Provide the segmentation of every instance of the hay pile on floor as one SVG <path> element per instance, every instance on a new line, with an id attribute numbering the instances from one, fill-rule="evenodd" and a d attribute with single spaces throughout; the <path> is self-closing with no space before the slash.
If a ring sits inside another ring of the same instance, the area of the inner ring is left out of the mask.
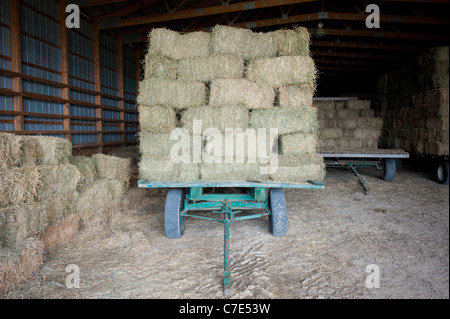
<path id="1" fill-rule="evenodd" d="M 325 153 L 329 151 L 357 151 L 361 149 L 374 149 L 378 148 L 378 141 L 381 136 L 382 132 L 383 123 L 382 119 L 374 116 L 374 112 L 371 108 L 371 102 L 367 100 L 359 100 L 337 101 L 327 100 L 325 101 L 316 101 L 312 104 L 318 109 L 319 127 L 319 149 L 321 153 Z"/>
<path id="2" fill-rule="evenodd" d="M 265 33 L 255 33 L 250 30 L 217 25 L 209 35 L 202 32 L 183 35 L 164 29 L 153 29 L 149 36 L 149 49 L 145 61 L 145 80 L 140 83 L 140 94 L 138 98 L 141 128 L 140 139 L 141 160 L 139 165 L 140 177 L 152 181 L 232 181 L 241 180 L 291 182 L 303 183 L 310 179 L 321 180 L 324 174 L 322 158 L 317 155 L 317 114 L 311 103 L 315 88 L 316 69 L 313 61 L 309 56 L 309 33 L 303 28 Z M 273 163 L 273 157 L 287 156 L 289 160 L 283 160 L 282 173 L 277 174 L 271 171 L 264 172 L 259 168 Z M 240 140 L 253 148 L 251 153 L 246 146 L 243 156 L 246 162 L 237 164 L 238 154 L 229 154 Z M 275 142 L 266 143 L 270 129 L 277 129 L 280 135 Z M 232 135 L 235 139 L 225 140 L 227 134 Z M 183 150 L 188 153 L 180 160 Z M 233 161 L 225 163 L 225 159 Z"/>
<path id="3" fill-rule="evenodd" d="M 113 200 L 122 196 L 129 185 L 130 160 L 97 154 L 93 158 L 83 157 L 72 157 L 72 144 L 64 139 L 40 136 L 21 136 L 0 132 L 0 292 L 6 292 L 29 277 L 31 273 L 36 271 L 42 261 L 42 250 L 51 251 L 68 241 L 78 232 L 80 216 L 84 219 L 91 217 L 96 211 L 108 205 Z M 32 252 L 35 256 L 29 256 Z"/>
<path id="4" fill-rule="evenodd" d="M 378 104 L 381 110 L 379 114 L 384 120 L 383 136 L 381 143 L 383 147 L 402 149 L 408 152 L 413 156 L 449 156 L 449 46 L 432 49 L 405 67 L 379 79 L 377 87 Z"/>

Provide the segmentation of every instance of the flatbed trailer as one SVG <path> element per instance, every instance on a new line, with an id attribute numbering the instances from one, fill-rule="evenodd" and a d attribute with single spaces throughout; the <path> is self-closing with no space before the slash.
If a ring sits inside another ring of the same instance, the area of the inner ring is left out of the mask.
<path id="1" fill-rule="evenodd" d="M 302 184 L 296 184 L 248 181 L 224 182 L 153 182 L 143 179 L 138 182 L 138 187 L 145 188 L 170 188 L 165 201 L 164 220 L 166 237 L 173 239 L 179 238 L 184 234 L 185 226 L 185 218 L 189 217 L 219 222 L 224 225 L 224 269 L 223 273 L 224 283 L 224 294 L 229 296 L 231 287 L 231 278 L 229 257 L 230 241 L 230 226 L 233 222 L 269 216 L 269 231 L 274 236 L 284 236 L 287 230 L 286 203 L 284 189 L 324 189 L 324 183 L 313 181 Z M 206 193 L 205 188 L 223 188 L 227 189 L 242 188 L 247 192 L 237 193 Z M 258 210 L 262 212 L 237 216 L 244 210 Z M 210 217 L 197 214 L 194 211 L 209 211 L 214 215 Z"/>
<path id="2" fill-rule="evenodd" d="M 388 149 L 363 149 L 359 150 L 323 150 L 318 152 L 324 159 L 326 167 L 345 168 L 354 173 L 363 187 L 366 195 L 370 193 L 369 189 L 364 178 L 358 173 L 358 168 L 374 167 L 380 171 L 381 177 L 384 181 L 393 181 L 402 159 L 409 158 L 409 153 L 402 150 Z"/>

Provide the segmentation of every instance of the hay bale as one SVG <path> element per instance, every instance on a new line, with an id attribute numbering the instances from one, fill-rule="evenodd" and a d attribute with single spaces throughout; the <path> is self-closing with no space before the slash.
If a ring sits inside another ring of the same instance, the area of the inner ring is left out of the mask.
<path id="1" fill-rule="evenodd" d="M 310 35 L 307 29 L 302 27 L 298 27 L 293 30 L 289 30 L 285 29 L 273 32 L 273 35 L 277 44 L 278 50 L 278 56 L 310 56 Z"/>
<path id="2" fill-rule="evenodd" d="M 50 197 L 43 199 L 42 203 L 46 205 L 47 212 L 47 216 L 48 224 L 51 225 L 57 224 L 67 217 L 73 215 L 77 213 L 77 203 L 80 197 L 77 191 L 69 192 L 63 194 L 55 194 Z"/>
<path id="3" fill-rule="evenodd" d="M 203 105 L 205 103 L 206 93 L 206 88 L 204 83 L 198 82 L 187 82 L 179 80 L 174 81 L 157 79 L 151 79 L 140 82 L 139 94 L 137 100 L 138 104 L 145 106 L 157 105 L 168 106 L 178 109 L 182 109 L 190 107 Z"/>
<path id="4" fill-rule="evenodd" d="M 13 134 L 5 133 L 0 132 L 0 170 L 5 170 L 11 167 L 18 166 L 20 165 L 21 152 L 21 148 L 20 137 Z"/>
<path id="5" fill-rule="evenodd" d="M 224 79 L 220 80 L 216 80 L 211 83 L 210 99 L 209 104 L 212 105 L 236 105 L 240 104 L 244 105 L 249 109 L 256 109 L 269 108 L 273 106 L 275 98 L 275 92 L 273 88 L 249 81 L 245 79 Z"/>
<path id="6" fill-rule="evenodd" d="M 326 128 L 319 131 L 319 137 L 322 139 L 336 139 L 341 138 L 343 137 L 343 133 L 341 129 L 335 128 Z"/>
<path id="7" fill-rule="evenodd" d="M 80 194 L 77 204 L 76 208 L 78 216 L 84 221 L 88 221 L 92 217 L 103 209 L 115 199 L 120 198 L 124 194 L 126 190 L 122 181 L 116 180 L 105 179 L 101 179 L 93 183 L 93 185 Z"/>
<path id="8" fill-rule="evenodd" d="M 327 100 L 320 100 L 318 101 L 313 101 L 313 107 L 314 107 L 318 110 L 319 114 L 320 115 L 326 111 L 335 110 L 335 101 Z"/>
<path id="9" fill-rule="evenodd" d="M 38 191 L 37 197 L 42 200 L 50 199 L 55 196 L 65 196 L 70 193 L 76 192 L 78 185 L 82 178 L 81 174 L 77 167 L 69 163 L 64 164 L 56 165 L 43 165 L 39 167 L 42 173 L 42 185 Z"/>
<path id="10" fill-rule="evenodd" d="M 144 73 L 145 79 L 155 78 L 159 79 L 172 80 L 177 80 L 178 61 L 170 58 L 159 55 L 149 53 L 145 56 Z"/>
<path id="11" fill-rule="evenodd" d="M 177 142 L 175 141 L 170 140 L 171 133 L 139 133 L 139 139 L 140 151 L 142 155 L 142 159 L 150 158 L 159 159 L 169 159 L 172 146 Z"/>
<path id="12" fill-rule="evenodd" d="M 277 171 L 270 175 L 270 180 L 277 182 L 292 183 L 304 183 L 315 180 L 319 181 L 323 180 L 325 173 L 325 165 L 322 157 L 316 154 L 308 154 L 310 155 L 292 156 L 287 156 L 283 155 L 278 157 L 279 163 Z"/>
<path id="13" fill-rule="evenodd" d="M 316 70 L 314 62 L 312 58 L 303 56 L 283 56 L 285 57 L 268 58 L 264 58 L 253 60 L 249 63 L 247 74 L 247 78 L 252 81 L 271 86 L 278 87 L 288 85 L 307 84 L 314 84 L 316 77 Z"/>
<path id="14" fill-rule="evenodd" d="M 212 164 L 204 163 L 200 163 L 200 173 L 202 181 L 248 181 L 252 180 L 259 181 L 268 180 L 268 175 L 259 174 L 259 165 L 255 163 L 210 163 Z"/>
<path id="15" fill-rule="evenodd" d="M 47 253 L 52 252 L 62 247 L 74 239 L 77 234 L 78 234 L 79 228 L 80 217 L 76 215 L 73 215 L 66 218 L 59 223 L 49 227 L 39 236 L 40 239 L 44 245 L 44 248 Z"/>
<path id="16" fill-rule="evenodd" d="M 237 56 L 229 55 L 214 55 L 204 58 L 193 58 L 180 60 L 178 70 L 178 78 L 187 81 L 191 81 L 208 82 L 217 79 L 238 79 L 243 78 L 245 68 L 243 59 Z"/>
<path id="17" fill-rule="evenodd" d="M 6 294 L 33 277 L 43 263 L 44 259 L 43 253 L 44 253 L 44 244 L 36 238 L 29 238 L 23 242 L 3 247 L 0 251 L 0 295 Z"/>
<path id="18" fill-rule="evenodd" d="M 363 139 L 374 139 L 378 140 L 380 137 L 382 133 L 382 131 L 378 129 L 374 128 L 356 128 L 356 129 L 352 131 L 352 136 L 356 138 Z"/>
<path id="19" fill-rule="evenodd" d="M 11 168 L 0 173 L 0 207 L 13 206 L 25 203 L 32 203 L 37 199 L 39 190 L 43 185 L 42 181 L 43 171 L 38 167 L 18 167 L 16 168 Z"/>
<path id="20" fill-rule="evenodd" d="M 48 225 L 47 214 L 47 206 L 41 203 L 34 203 L 32 204 L 21 204 L 0 209 L 0 244 L 6 245 L 8 244 L 21 242 L 27 238 L 43 232 Z"/>
<path id="21" fill-rule="evenodd" d="M 308 154 L 313 154 L 317 153 L 317 137 L 315 134 L 293 133 L 294 134 L 282 135 L 280 138 L 280 146 L 281 144 L 280 150 L 282 155 L 294 156 Z"/>
<path id="22" fill-rule="evenodd" d="M 347 103 L 347 108 L 351 110 L 369 110 L 371 105 L 371 101 L 369 100 L 348 100 Z"/>
<path id="23" fill-rule="evenodd" d="M 248 127 L 249 121 L 249 114 L 247 109 L 245 106 L 237 105 L 238 106 L 230 105 L 224 105 L 222 106 L 202 106 L 188 109 L 182 113 L 182 126 L 192 134 L 194 133 L 193 130 L 194 121 L 201 121 L 202 131 L 208 128 L 217 128 L 223 133 L 227 127 L 231 129 L 240 128 L 244 129 Z"/>
<path id="24" fill-rule="evenodd" d="M 178 60 L 186 58 L 203 57 L 209 56 L 210 52 L 210 40 L 211 36 L 210 33 L 204 32 L 195 32 L 183 34 L 163 28 L 152 29 L 149 35 L 149 43 L 148 52 L 151 54 L 155 54 L 164 56 Z"/>
<path id="25" fill-rule="evenodd" d="M 139 164 L 139 172 L 140 178 L 146 179 L 150 181 L 180 181 L 187 182 L 198 181 L 200 178 L 200 169 L 199 164 L 190 163 L 186 164 L 182 163 L 176 164 L 169 160 L 163 160 L 148 158 L 144 158 Z"/>
<path id="26" fill-rule="evenodd" d="M 78 170 L 81 174 L 81 178 L 78 183 L 77 188 L 78 193 L 83 191 L 94 183 L 94 181 L 98 179 L 96 168 L 91 158 L 83 156 L 77 156 L 70 159 L 70 164 L 74 165 Z"/>
<path id="27" fill-rule="evenodd" d="M 288 86 L 279 88 L 279 106 L 283 108 L 296 107 L 302 106 L 307 107 L 313 107 L 313 97 L 315 93 L 315 86 L 311 84 L 305 84 L 298 86 Z"/>
<path id="28" fill-rule="evenodd" d="M 278 134 L 282 135 L 294 133 L 317 133 L 318 125 L 315 108 L 303 107 L 298 107 L 296 108 L 275 108 L 252 111 L 250 117 L 250 126 L 255 129 L 260 128 L 264 128 L 268 129 L 273 128 L 278 128 Z"/>
<path id="29" fill-rule="evenodd" d="M 318 144 L 318 148 L 321 153 L 333 150 L 341 150 L 343 147 L 343 139 L 341 138 L 337 139 L 319 139 Z"/>
<path id="30" fill-rule="evenodd" d="M 100 154 L 96 154 L 92 156 L 92 160 L 96 168 L 98 177 L 101 179 L 116 180 L 122 183 L 126 190 L 129 188 L 130 173 L 130 169 L 131 163 L 129 159 L 125 159 L 117 157 Z"/>
<path id="31" fill-rule="evenodd" d="M 152 106 L 139 106 L 139 111 L 141 130 L 142 132 L 165 133 L 171 132 L 175 128 L 177 124 L 177 115 L 175 111 L 170 107 L 164 106 L 154 105 Z"/>
<path id="32" fill-rule="evenodd" d="M 263 57 L 275 57 L 278 50 L 276 40 L 272 33 L 254 33 L 248 29 L 230 27 L 230 26 L 217 25 L 213 29 L 211 35 L 211 47 L 212 53 L 221 55 L 226 54 L 236 55 L 244 59 L 253 59 Z"/>
<path id="33" fill-rule="evenodd" d="M 140 156 L 139 146 L 128 146 L 130 147 L 125 147 L 117 149 L 116 149 L 109 154 L 109 155 L 126 159 L 128 159 L 131 161 L 131 165 L 135 165 L 139 162 Z"/>
<path id="34" fill-rule="evenodd" d="M 42 153 L 43 155 L 42 159 L 41 164 L 48 165 L 54 165 L 68 163 L 72 155 L 72 143 L 65 139 L 52 137 L 42 136 L 35 137 L 28 137 L 37 139 L 42 149 Z"/>

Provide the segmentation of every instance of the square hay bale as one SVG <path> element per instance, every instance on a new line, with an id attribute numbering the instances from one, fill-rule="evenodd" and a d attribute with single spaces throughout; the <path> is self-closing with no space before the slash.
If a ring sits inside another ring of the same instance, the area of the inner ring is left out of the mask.
<path id="1" fill-rule="evenodd" d="M 37 271 L 38 271 L 44 260 L 44 244 L 36 238 L 32 237 L 27 239 L 23 242 L 3 247 L 0 251 L 0 295 L 6 294 L 32 278 Z"/>
<path id="2" fill-rule="evenodd" d="M 140 177 L 146 179 L 150 181 L 180 181 L 187 182 L 198 181 L 200 178 L 200 168 L 199 164 L 193 163 L 174 163 L 170 160 L 163 160 L 148 158 L 144 158 L 139 164 L 139 169 Z"/>
<path id="3" fill-rule="evenodd" d="M 200 163 L 200 170 L 201 180 L 206 181 L 247 181 L 254 180 L 259 181 L 268 180 L 268 175 L 259 174 L 259 165 L 256 163 L 210 163 L 212 164 L 204 163 Z"/>
<path id="4" fill-rule="evenodd" d="M 315 134 L 293 133 L 295 134 L 282 135 L 280 138 L 281 150 L 281 154 L 285 155 L 294 156 L 308 154 L 312 154 L 317 153 L 317 137 Z"/>
<path id="5" fill-rule="evenodd" d="M 45 165 L 39 166 L 42 176 L 42 185 L 39 189 L 37 195 L 40 200 L 46 200 L 50 199 L 54 196 L 65 196 L 70 193 L 76 192 L 79 183 L 82 178 L 81 174 L 77 167 L 69 163 L 64 164 L 56 165 Z"/>
<path id="6" fill-rule="evenodd" d="M 353 110 L 369 110 L 371 105 L 371 101 L 369 100 L 348 100 L 347 103 L 347 108 Z"/>
<path id="7" fill-rule="evenodd" d="M 47 216 L 47 206 L 41 203 L 35 203 L 31 204 L 21 204 L 0 209 L 0 243 L 4 245 L 21 242 L 27 238 L 43 232 L 48 225 Z"/>
<path id="8" fill-rule="evenodd" d="M 172 80 L 176 80 L 177 78 L 178 65 L 178 61 L 167 57 L 150 53 L 145 56 L 144 71 L 145 79 L 155 78 L 159 79 Z"/>
<path id="9" fill-rule="evenodd" d="M 245 66 L 244 65 L 244 61 L 241 57 L 230 55 L 214 55 L 204 58 L 192 58 L 180 60 L 178 68 L 178 78 L 187 81 L 191 81 L 208 82 L 217 79 L 243 79 Z"/>
<path id="10" fill-rule="evenodd" d="M 304 107 L 298 107 L 296 108 L 273 108 L 261 110 L 255 110 L 251 112 L 250 119 L 250 126 L 255 129 L 262 128 L 270 129 L 271 128 L 278 128 L 278 135 L 282 135 L 294 133 L 313 133 L 317 132 L 318 126 L 316 111 L 314 108 Z"/>
<path id="11" fill-rule="evenodd" d="M 337 128 L 326 128 L 319 131 L 319 138 L 322 139 L 336 139 L 341 138 L 343 137 L 343 133 L 341 129 Z"/>
<path id="12" fill-rule="evenodd" d="M 43 170 L 38 167 L 18 167 L 5 170 L 0 173 L 0 207 L 12 206 L 24 203 L 32 203 L 37 200 L 39 190 L 43 186 L 42 179 Z"/>
<path id="13" fill-rule="evenodd" d="M 77 186 L 77 192 L 82 192 L 83 191 L 94 183 L 94 181 L 98 179 L 96 168 L 91 158 L 84 156 L 75 156 L 70 160 L 70 164 L 74 165 L 77 168 L 81 175 L 80 179 Z"/>
<path id="14" fill-rule="evenodd" d="M 257 59 L 250 61 L 247 72 L 247 78 L 252 81 L 271 86 L 278 87 L 287 85 L 308 84 L 314 85 L 316 78 L 316 68 L 312 58 L 305 56 L 286 56 L 282 57 Z"/>
<path id="15" fill-rule="evenodd" d="M 224 133 L 226 128 L 234 129 L 235 128 L 240 128 L 244 129 L 248 127 L 249 121 L 249 113 L 246 107 L 241 105 L 223 105 L 221 106 L 202 106 L 188 109 L 182 113 L 182 126 L 192 134 L 194 133 L 193 130 L 194 121 L 201 121 L 202 131 L 208 128 L 215 128 Z"/>
<path id="16" fill-rule="evenodd" d="M 448 140 L 444 142 L 431 142 L 433 141 L 428 142 L 424 142 L 424 155 L 441 156 L 445 156 L 449 154 L 449 144 Z"/>
<path id="17" fill-rule="evenodd" d="M 326 110 L 335 110 L 335 101 L 327 100 L 319 100 L 317 101 L 313 101 L 313 107 L 317 108 L 317 109 L 319 113 L 320 114 Z"/>
<path id="18" fill-rule="evenodd" d="M 209 105 L 236 105 L 240 104 L 244 105 L 249 109 L 256 109 L 269 108 L 274 105 L 275 97 L 275 92 L 272 87 L 266 86 L 243 79 L 223 79 L 219 80 L 216 80 L 211 83 L 210 96 Z"/>
<path id="19" fill-rule="evenodd" d="M 37 154 L 43 154 L 42 161 L 39 163 L 46 165 L 56 165 L 61 164 L 68 163 L 72 155 L 72 143 L 65 139 L 53 137 L 43 136 L 37 136 L 35 137 L 28 137 L 37 139 L 42 149 L 42 153 L 38 152 Z"/>
<path id="20" fill-rule="evenodd" d="M 16 135 L 8 133 L 4 133 L 0 132 L 0 170 L 5 170 L 11 167 L 18 166 L 20 165 L 21 149 L 20 137 Z"/>
<path id="21" fill-rule="evenodd" d="M 352 150 L 356 149 L 360 149 L 363 147 L 362 140 L 358 138 L 345 138 L 347 139 L 343 139 L 342 144 L 343 142 L 343 148 L 348 149 L 352 149 Z"/>
<path id="22" fill-rule="evenodd" d="M 253 33 L 251 30 L 242 28 L 236 28 L 228 26 L 217 25 L 213 29 L 211 35 L 211 49 L 213 54 L 221 54 L 219 55 L 228 54 L 235 55 L 245 59 L 253 59 L 263 57 L 276 57 L 278 49 L 276 41 L 272 33 Z"/>
<path id="23" fill-rule="evenodd" d="M 129 186 L 130 175 L 131 163 L 130 159 L 121 158 L 102 154 L 96 154 L 92 156 L 92 160 L 96 168 L 98 177 L 101 179 L 114 180 L 120 181 L 127 190 Z"/>
<path id="24" fill-rule="evenodd" d="M 278 56 L 310 56 L 310 36 L 309 32 L 306 28 L 302 27 L 298 27 L 293 30 L 289 30 L 285 29 L 273 32 L 273 35 L 277 44 L 278 50 Z"/>
<path id="25" fill-rule="evenodd" d="M 187 82 L 179 80 L 148 79 L 140 82 L 139 94 L 137 100 L 138 104 L 145 106 L 157 105 L 168 106 L 178 109 L 182 109 L 190 107 L 203 105 L 205 103 L 206 95 L 206 87 L 204 83 L 198 82 Z"/>
<path id="26" fill-rule="evenodd" d="M 336 118 L 340 119 L 355 118 L 359 118 L 360 111 L 359 110 L 347 109 L 338 109 L 335 114 Z"/>
<path id="27" fill-rule="evenodd" d="M 78 233 L 79 230 L 80 218 L 78 215 L 73 215 L 66 218 L 57 224 L 54 225 L 47 228 L 39 237 L 43 244 L 44 244 L 44 248 L 47 253 L 52 252 L 64 246 L 72 240 L 73 240 Z"/>
<path id="28" fill-rule="evenodd" d="M 77 213 L 77 203 L 80 197 L 77 191 L 69 192 L 65 194 L 55 194 L 50 197 L 43 199 L 41 202 L 46 205 L 47 213 L 47 219 L 49 225 L 53 225 L 58 223 L 67 217 Z"/>
<path id="29" fill-rule="evenodd" d="M 141 130 L 142 132 L 163 133 L 168 133 L 172 131 L 176 127 L 177 123 L 177 115 L 174 109 L 170 107 L 166 106 L 153 105 L 151 106 L 139 106 L 139 111 Z"/>
<path id="30" fill-rule="evenodd" d="M 374 139 L 378 140 L 383 132 L 379 129 L 373 128 L 367 127 L 369 128 L 358 128 L 352 131 L 352 133 L 353 137 L 361 139 Z"/>
<path id="31" fill-rule="evenodd" d="M 343 139 L 341 138 L 337 139 L 319 139 L 318 142 L 318 148 L 320 152 L 324 152 L 329 151 L 341 149 L 343 148 Z"/>
<path id="32" fill-rule="evenodd" d="M 314 154 L 309 155 L 293 156 L 279 156 L 279 166 L 276 172 L 270 175 L 270 180 L 277 182 L 292 183 L 304 183 L 315 180 L 320 181 L 324 179 L 325 173 L 325 167 L 323 159 L 320 155 Z"/>
<path id="33" fill-rule="evenodd" d="M 142 155 L 142 159 L 150 158 L 159 159 L 169 159 L 171 149 L 176 142 L 177 141 L 171 141 L 170 136 L 172 135 L 169 133 L 139 133 L 139 139 L 140 151 Z"/>
<path id="34" fill-rule="evenodd" d="M 302 106 L 309 107 L 313 107 L 313 97 L 315 93 L 315 86 L 311 84 L 303 84 L 305 85 L 280 87 L 279 90 L 279 106 L 283 108 L 296 107 Z"/>
<path id="35" fill-rule="evenodd" d="M 372 109 L 369 109 L 365 110 L 360 110 L 359 115 L 361 117 L 374 117 L 375 115 L 375 111 Z"/>
<path id="36" fill-rule="evenodd" d="M 183 34 L 163 28 L 152 29 L 149 35 L 149 41 L 148 52 L 151 54 L 156 54 L 178 60 L 186 58 L 201 57 L 207 57 L 210 53 L 210 40 L 211 36 L 210 33 L 204 32 L 195 32 Z"/>
<path id="37" fill-rule="evenodd" d="M 93 183 L 91 187 L 87 189 L 82 193 L 80 194 L 79 199 L 76 206 L 76 210 L 78 215 L 84 221 L 88 221 L 92 217 L 103 209 L 115 199 L 120 198 L 124 194 L 126 190 L 122 181 L 117 180 L 101 179 Z"/>

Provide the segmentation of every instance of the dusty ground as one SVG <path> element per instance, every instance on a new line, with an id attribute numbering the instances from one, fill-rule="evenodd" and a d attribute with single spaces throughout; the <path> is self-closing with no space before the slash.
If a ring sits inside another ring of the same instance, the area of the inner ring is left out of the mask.
<path id="1" fill-rule="evenodd" d="M 390 184 L 378 179 L 376 170 L 362 170 L 372 193 L 366 197 L 354 176 L 345 170 L 333 169 L 328 171 L 325 190 L 286 190 L 288 212 L 288 232 L 284 238 L 273 238 L 268 231 L 268 219 L 261 219 L 237 222 L 231 226 L 232 298 L 449 298 L 449 189 L 434 182 L 428 174 L 404 168 Z M 10 294 L 8 298 L 222 298 L 223 226 L 218 223 L 195 219 L 187 219 L 185 235 L 181 239 L 169 240 L 164 236 L 163 215 L 165 193 L 133 188 L 125 200 L 109 212 L 106 223 L 83 229 L 75 241 L 48 257 L 36 278 Z M 71 263 L 80 267 L 80 289 L 65 289 L 66 267 Z M 366 288 L 366 265 L 378 264 L 380 272 L 380 288 Z"/>

